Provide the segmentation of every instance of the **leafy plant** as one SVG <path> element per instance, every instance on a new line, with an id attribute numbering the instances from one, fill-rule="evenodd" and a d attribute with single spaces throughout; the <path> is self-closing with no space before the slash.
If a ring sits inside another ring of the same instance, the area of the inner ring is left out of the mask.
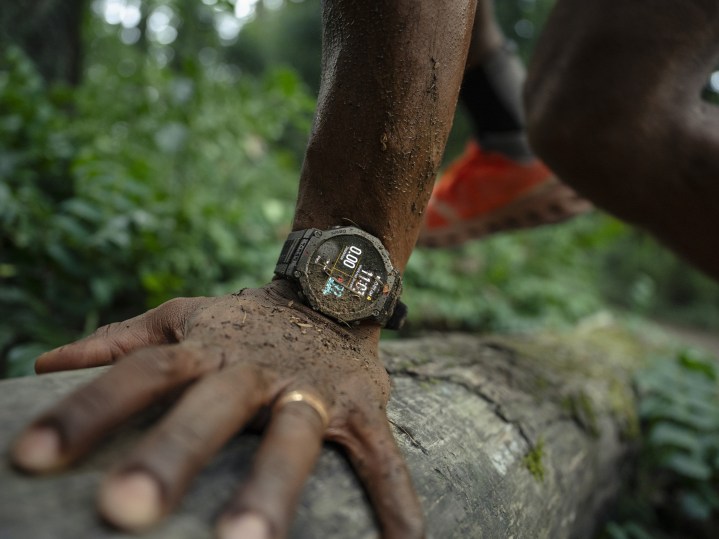
<path id="1" fill-rule="evenodd" d="M 607 247 L 600 260 L 602 266 L 599 283 L 602 294 L 609 302 L 643 315 L 685 325 L 714 329 L 719 328 L 719 287 L 716 282 L 691 267 L 643 231 L 626 228 L 625 233 L 617 237 L 615 242 Z"/>
<path id="2" fill-rule="evenodd" d="M 659 358 L 637 375 L 636 382 L 639 399 L 639 411 L 642 424 L 642 446 L 637 473 L 632 485 L 623 502 L 618 521 L 610 524 L 604 534 L 613 539 L 626 539 L 692 537 L 696 539 L 714 537 L 719 521 L 719 368 L 715 359 L 689 349 L 672 358 Z"/>
<path id="3" fill-rule="evenodd" d="M 239 77 L 221 66 L 212 66 L 190 80 L 143 58 L 129 49 L 123 51 L 123 63 L 134 62 L 136 69 L 111 69 L 113 48 L 97 48 L 111 57 L 91 62 L 85 83 L 73 91 L 46 87 L 19 49 L 4 50 L 0 80 L 0 241 L 0 306 L 5 314 L 0 322 L 0 346 L 11 376 L 28 372 L 37 353 L 75 338 L 109 321 L 125 318 L 174 296 L 221 293 L 268 280 L 283 236 L 288 232 L 299 166 L 293 153 L 283 150 L 282 139 L 290 129 L 307 132 L 313 105 L 291 71 L 277 70 L 260 79 Z"/>
<path id="4" fill-rule="evenodd" d="M 473 330 L 520 331 L 539 326 L 559 326 L 572 323 L 606 307 L 598 285 L 600 267 L 597 262 L 603 251 L 625 232 L 624 227 L 614 220 L 596 213 L 559 226 L 551 226 L 492 237 L 451 250 L 416 249 L 409 262 L 405 276 L 410 319 L 415 328 L 424 327 Z"/>
<path id="5" fill-rule="evenodd" d="M 71 340 L 105 322 L 126 318 L 176 295 L 214 294 L 266 282 L 290 222 L 301 156 L 314 103 L 293 71 L 270 66 L 278 60 L 301 68 L 308 80 L 317 81 L 308 66 L 317 64 L 317 2 L 290 3 L 275 12 L 268 8 L 247 25 L 234 44 L 220 40 L 212 20 L 232 7 L 224 1 L 212 6 L 185 1 L 142 5 L 149 10 L 171 7 L 179 33 L 170 46 L 146 38 L 125 45 L 126 27 L 106 24 L 98 15 L 86 18 L 87 66 L 82 84 L 78 88 L 47 87 L 18 48 L 5 48 L 0 55 L 0 303 L 0 372 L 5 361 L 9 375 L 28 373 L 33 357 L 42 350 Z M 627 309 L 653 316 L 680 315 L 683 320 L 719 327 L 719 289 L 667 255 L 660 247 L 613 219 L 596 213 L 559 226 L 496 236 L 449 251 L 416 250 L 404 276 L 412 328 L 518 331 L 572 323 L 607 307 L 607 298 Z M 537 36 L 527 34 L 526 20 L 538 24 L 546 15 L 552 1 L 518 2 L 499 5 L 498 15 L 509 35 L 518 39 L 525 54 Z M 471 135 L 466 123 L 458 122 L 454 145 L 461 147 Z M 245 61 L 254 47 L 262 58 L 254 68 Z M 287 51 L 286 40 L 299 45 Z M 237 65 L 253 69 L 254 76 Z"/>

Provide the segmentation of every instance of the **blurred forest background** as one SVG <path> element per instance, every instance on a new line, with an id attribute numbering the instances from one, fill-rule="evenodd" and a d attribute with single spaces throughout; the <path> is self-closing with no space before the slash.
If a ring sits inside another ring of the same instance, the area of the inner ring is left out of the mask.
<path id="1" fill-rule="evenodd" d="M 318 87 L 321 43 L 319 0 L 79 0 L 30 2 L 25 0 L 4 5 L 0 19 L 2 45 L 0 63 L 0 332 L 0 371 L 11 376 L 29 373 L 36 354 L 90 332 L 100 324 L 126 318 L 176 296 L 219 294 L 267 282 L 291 219 L 299 169 Z M 598 212 L 565 225 L 506 235 L 446 251 L 416 250 L 407 269 L 405 297 L 411 312 L 410 331 L 424 328 L 511 331 L 572 323 L 609 308 L 621 308 L 672 322 L 712 329 L 719 328 L 719 287 L 684 265 L 642 233 Z M 508 0 L 497 3 L 497 16 L 526 59 L 553 2 L 549 0 Z M 460 153 L 471 134 L 460 109 L 447 151 L 447 160 Z M 707 84 L 707 98 L 717 99 L 719 72 Z"/>
<path id="2" fill-rule="evenodd" d="M 18 0 L 3 3 L 0 19 L 0 377 L 30 374 L 37 354 L 77 338 L 103 324 L 133 316 L 172 297 L 221 294 L 268 281 L 291 221 L 299 171 L 320 78 L 320 0 Z M 436 329 L 518 332 L 536 328 L 560 328 L 606 312 L 621 312 L 712 332 L 719 329 L 719 287 L 687 266 L 643 233 L 597 211 L 563 225 L 504 235 L 450 250 L 416 250 L 407 269 L 405 299 L 411 311 L 407 332 Z M 613 539 L 663 537 L 656 522 L 691 520 L 704 530 L 719 507 L 719 408 L 716 363 L 690 352 L 666 359 L 637 383 L 649 398 L 640 414 L 645 423 L 662 429 L 656 445 L 647 444 L 644 474 L 632 494 L 633 513 L 604 532 Z M 553 0 L 501 0 L 496 4 L 499 21 L 527 60 Z M 459 109 L 445 159 L 458 156 L 471 135 L 468 123 Z M 719 69 L 707 82 L 705 98 L 719 103 Z M 657 517 L 656 505 L 681 508 L 681 516 Z M 700 415 L 693 412 L 686 399 L 696 398 L 706 406 Z M 659 495 L 656 482 L 672 485 L 672 493 Z"/>

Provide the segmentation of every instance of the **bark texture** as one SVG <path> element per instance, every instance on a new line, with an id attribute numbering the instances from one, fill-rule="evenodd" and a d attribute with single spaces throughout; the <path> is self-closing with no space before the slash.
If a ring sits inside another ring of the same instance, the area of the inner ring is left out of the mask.
<path id="1" fill-rule="evenodd" d="M 47 82 L 61 81 L 74 85 L 79 84 L 82 73 L 82 21 L 88 0 L 13 0 L 4 2 L 0 11 L 0 44 L 5 45 L 12 43 L 20 46 L 35 63 L 37 68 Z"/>
<path id="2" fill-rule="evenodd" d="M 590 538 L 615 496 L 632 455 L 632 434 L 637 431 L 630 383 L 631 371 L 640 365 L 647 348 L 613 327 L 598 326 L 569 334 L 522 337 L 481 337 L 462 335 L 440 335 L 386 342 L 382 346 L 383 359 L 395 383 L 388 413 L 409 465 L 423 505 L 432 538 Z M 92 539 L 130 537 L 105 526 L 94 514 L 94 497 L 103 471 L 163 412 L 160 408 L 134 420 L 106 441 L 94 455 L 70 472 L 47 477 L 27 477 L 13 470 L 4 458 L 0 468 L 0 539 Z M 328 445 L 305 489 L 291 533 L 291 538 L 369 538 L 377 535 L 370 507 L 342 454 Z M 249 433 L 236 436 L 198 477 L 178 510 L 162 525 L 141 537 L 156 539 L 212 538 L 213 520 L 247 472 L 260 437 Z M 3 449 L 26 422 L 62 395 L 98 373 L 94 370 L 0 381 L 0 437 Z"/>

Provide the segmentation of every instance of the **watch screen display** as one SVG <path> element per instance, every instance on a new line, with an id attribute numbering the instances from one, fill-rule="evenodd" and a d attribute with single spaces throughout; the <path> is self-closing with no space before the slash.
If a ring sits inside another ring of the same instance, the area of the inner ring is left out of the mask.
<path id="1" fill-rule="evenodd" d="M 346 235 L 334 237 L 322 243 L 313 254 L 308 266 L 307 271 L 313 286 L 315 299 L 338 305 L 345 304 L 348 310 L 361 309 L 373 303 L 386 293 L 387 274 L 384 261 L 372 243 L 362 237 Z"/>

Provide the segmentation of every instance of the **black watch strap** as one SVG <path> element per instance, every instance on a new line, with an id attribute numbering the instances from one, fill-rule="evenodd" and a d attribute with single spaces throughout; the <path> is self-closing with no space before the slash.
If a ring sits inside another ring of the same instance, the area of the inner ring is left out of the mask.
<path id="1" fill-rule="evenodd" d="M 393 330 L 398 330 L 402 328 L 405 323 L 407 319 L 408 314 L 408 310 L 407 306 L 403 302 L 398 300 L 395 306 L 395 308 L 391 316 L 384 326 L 386 329 Z"/>
<path id="2" fill-rule="evenodd" d="M 292 232 L 288 236 L 283 246 L 274 271 L 276 275 L 288 277 L 294 277 L 294 272 L 297 266 L 299 259 L 311 238 L 316 235 L 321 235 L 321 231 L 317 229 L 306 229 Z"/>

